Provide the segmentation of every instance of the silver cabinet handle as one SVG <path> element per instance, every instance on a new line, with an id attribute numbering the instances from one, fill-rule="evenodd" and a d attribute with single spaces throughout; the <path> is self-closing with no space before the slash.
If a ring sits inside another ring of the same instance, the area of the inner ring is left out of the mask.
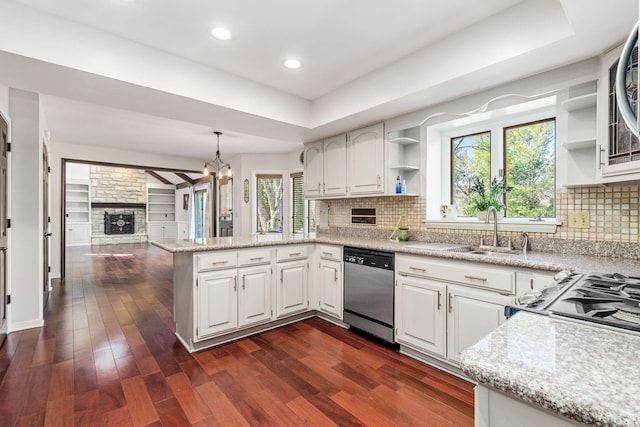
<path id="1" fill-rule="evenodd" d="M 243 291 L 244 290 L 246 289 L 246 277 L 244 274 L 242 277 L 243 281 L 242 286 Z"/>
<path id="2" fill-rule="evenodd" d="M 603 167 L 605 163 L 604 164 L 603 154 L 605 153 L 605 149 L 601 146 L 603 145 L 599 145 L 599 156 L 598 169 L 602 169 L 602 165 Z"/>
<path id="3" fill-rule="evenodd" d="M 301 254 L 301 252 L 297 252 L 293 253 L 290 253 L 289 256 L 291 257 L 296 256 L 300 256 Z"/>
<path id="4" fill-rule="evenodd" d="M 326 252 L 322 252 L 323 257 L 324 256 L 331 257 L 332 255 L 332 253 Z"/>
<path id="5" fill-rule="evenodd" d="M 448 293 L 448 308 L 449 313 L 451 313 L 453 308 L 452 303 L 452 297 L 451 293 Z"/>
<path id="6" fill-rule="evenodd" d="M 235 293 L 236 290 L 237 292 L 237 279 L 235 275 L 233 278 L 234 284 L 233 288 Z"/>
<path id="7" fill-rule="evenodd" d="M 334 269 L 334 281 L 337 282 L 338 280 L 338 270 L 336 269 Z"/>
<path id="8" fill-rule="evenodd" d="M 318 193 L 321 193 L 321 183 L 318 182 Z"/>
<path id="9" fill-rule="evenodd" d="M 533 290 L 534 288 L 534 280 L 532 277 L 530 280 L 530 289 Z"/>
<path id="10" fill-rule="evenodd" d="M 221 265 L 226 264 L 229 262 L 227 261 L 220 261 L 218 262 L 211 262 L 211 265 Z"/>
<path id="11" fill-rule="evenodd" d="M 380 188 L 381 186 L 381 179 L 380 175 L 377 175 L 377 187 Z"/>
<path id="12" fill-rule="evenodd" d="M 254 258 L 250 258 L 250 261 L 257 261 L 262 260 L 265 258 L 263 257 L 256 257 Z"/>
<path id="13" fill-rule="evenodd" d="M 283 283 L 283 274 L 284 270 L 281 269 L 280 272 L 280 282 Z"/>
<path id="14" fill-rule="evenodd" d="M 480 280 L 478 281 L 486 282 L 487 280 L 487 278 L 480 277 L 468 275 L 465 275 L 464 277 L 470 280 Z"/>
<path id="15" fill-rule="evenodd" d="M 422 268 L 421 268 L 410 266 L 410 270 L 419 271 L 425 273 L 426 273 L 426 269 Z"/>
<path id="16" fill-rule="evenodd" d="M 441 308 L 441 291 L 439 290 L 437 291 L 438 297 L 438 303 L 437 307 L 439 311 Z"/>

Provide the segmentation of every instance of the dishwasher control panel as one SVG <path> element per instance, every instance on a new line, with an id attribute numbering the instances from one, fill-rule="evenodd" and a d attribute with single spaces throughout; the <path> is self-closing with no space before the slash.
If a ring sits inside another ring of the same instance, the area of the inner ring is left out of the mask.
<path id="1" fill-rule="evenodd" d="M 363 256 L 359 256 L 348 254 L 349 255 L 345 255 L 345 261 L 351 263 L 362 265 L 364 264 L 364 258 Z"/>

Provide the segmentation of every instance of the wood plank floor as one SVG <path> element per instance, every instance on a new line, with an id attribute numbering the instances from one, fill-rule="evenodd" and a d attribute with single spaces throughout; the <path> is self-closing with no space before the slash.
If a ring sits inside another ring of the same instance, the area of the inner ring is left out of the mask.
<path id="1" fill-rule="evenodd" d="M 0 352 L 0 426 L 147 426 L 299 426 L 303 425 L 332 426 L 473 426 L 473 393 L 471 384 L 392 351 L 349 331 L 317 318 L 301 322 L 190 355 L 175 338 L 172 316 L 172 256 L 160 249 L 144 244 L 72 248 L 67 253 L 67 279 L 55 285 L 46 308 L 44 327 L 10 334 Z"/>

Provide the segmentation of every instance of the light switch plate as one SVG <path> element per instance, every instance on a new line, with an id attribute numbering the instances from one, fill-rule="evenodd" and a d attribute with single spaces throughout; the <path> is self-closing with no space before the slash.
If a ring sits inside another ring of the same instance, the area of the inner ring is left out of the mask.
<path id="1" fill-rule="evenodd" d="M 589 211 L 582 210 L 580 211 L 570 211 L 568 215 L 569 228 L 577 228 L 586 229 L 590 228 L 590 215 Z"/>

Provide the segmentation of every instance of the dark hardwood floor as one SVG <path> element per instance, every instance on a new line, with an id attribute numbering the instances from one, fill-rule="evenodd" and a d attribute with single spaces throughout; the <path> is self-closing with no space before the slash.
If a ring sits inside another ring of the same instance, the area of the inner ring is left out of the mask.
<path id="1" fill-rule="evenodd" d="M 172 255 L 145 244 L 74 248 L 67 251 L 67 278 L 61 283 L 56 283 L 46 308 L 44 327 L 10 334 L 0 352 L 0 426 L 93 426 L 179 426 L 188 425 L 211 426 L 299 426 L 303 425 L 338 426 L 473 426 L 473 393 L 471 384 L 423 364 L 318 318 L 303 321 L 190 355 L 175 338 L 172 316 Z"/>

